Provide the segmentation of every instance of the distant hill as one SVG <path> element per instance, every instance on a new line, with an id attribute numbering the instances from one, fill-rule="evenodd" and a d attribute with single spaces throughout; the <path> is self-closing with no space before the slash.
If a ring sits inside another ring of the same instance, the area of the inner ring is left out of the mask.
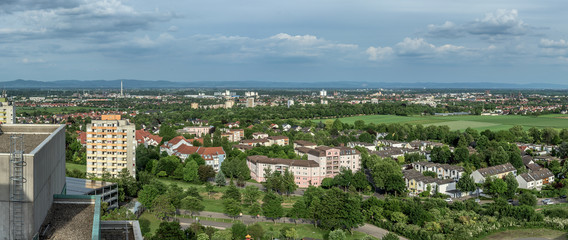
<path id="1" fill-rule="evenodd" d="M 418 82 L 412 83 L 378 82 L 350 81 L 324 82 L 280 82 L 258 81 L 210 81 L 188 82 L 177 82 L 162 80 L 134 80 L 130 79 L 106 80 L 64 80 L 48 81 L 26 80 L 19 79 L 8 81 L 0 81 L 0 88 L 17 89 L 119 89 L 121 80 L 123 82 L 125 89 L 171 88 L 238 88 L 242 89 L 247 88 L 310 88 L 319 89 L 324 88 L 328 89 L 332 88 L 343 89 L 378 88 L 406 88 L 449 89 L 568 89 L 568 84 L 552 84 L 548 83 L 528 84 L 496 83 L 483 82 L 451 83 Z"/>

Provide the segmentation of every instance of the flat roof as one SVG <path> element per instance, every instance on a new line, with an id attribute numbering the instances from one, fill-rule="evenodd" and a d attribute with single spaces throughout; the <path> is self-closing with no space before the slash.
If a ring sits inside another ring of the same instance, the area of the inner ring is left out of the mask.
<path id="1" fill-rule="evenodd" d="M 74 178 L 70 177 L 66 177 L 66 193 L 69 195 L 87 195 L 93 191 L 104 187 L 110 186 L 117 183 L 98 181 L 94 181 L 86 179 Z"/>
<path id="2" fill-rule="evenodd" d="M 5 153 L 10 153 L 10 136 L 15 135 L 22 135 L 24 143 L 24 153 L 26 154 L 30 153 L 44 141 L 48 137 L 58 129 L 62 125 L 44 124 L 5 124 L 0 127 L 2 134 L 0 134 L 0 154 Z"/>
<path id="3" fill-rule="evenodd" d="M 53 203 L 45 219 L 41 229 L 40 234 L 44 231 L 51 234 L 51 239 L 91 239 L 92 237 L 93 220 L 95 212 L 95 204 L 58 203 Z"/>

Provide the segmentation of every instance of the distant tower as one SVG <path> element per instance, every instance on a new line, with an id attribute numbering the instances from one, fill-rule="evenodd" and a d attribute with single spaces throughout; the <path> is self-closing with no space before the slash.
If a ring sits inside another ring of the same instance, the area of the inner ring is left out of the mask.
<path id="1" fill-rule="evenodd" d="M 121 89 L 120 96 L 123 97 L 124 96 L 123 93 L 123 82 L 121 79 Z"/>

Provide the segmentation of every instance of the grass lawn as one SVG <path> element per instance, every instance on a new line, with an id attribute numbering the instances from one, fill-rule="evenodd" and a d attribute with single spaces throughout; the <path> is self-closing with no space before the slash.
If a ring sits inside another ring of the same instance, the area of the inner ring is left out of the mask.
<path id="1" fill-rule="evenodd" d="M 509 230 L 492 234 L 485 238 L 487 240 L 505 240 L 526 239 L 556 239 L 554 240 L 566 239 L 568 233 L 560 231 L 547 229 L 518 229 L 516 230 Z"/>
<path id="2" fill-rule="evenodd" d="M 426 126 L 431 125 L 448 125 L 451 130 L 464 130 L 469 127 L 478 130 L 483 130 L 487 129 L 494 130 L 506 130 L 516 125 L 520 125 L 527 129 L 532 127 L 541 128 L 545 128 L 549 127 L 557 129 L 568 128 L 568 115 L 551 114 L 537 117 L 531 116 L 512 115 L 492 116 L 464 115 L 466 116 L 406 116 L 384 115 L 375 115 L 359 116 L 340 118 L 342 122 L 353 124 L 356 120 L 362 120 L 366 123 L 373 123 L 377 124 L 384 123 L 388 124 L 395 123 L 421 124 Z"/>
<path id="3" fill-rule="evenodd" d="M 204 211 L 217 212 L 223 213 L 224 209 L 223 202 L 221 198 L 223 194 L 226 190 L 228 186 L 220 187 L 215 186 L 214 190 L 215 192 L 211 194 L 207 193 L 203 184 L 197 184 L 189 183 L 179 180 L 175 180 L 163 178 L 160 178 L 157 180 L 167 185 L 176 184 L 185 189 L 191 187 L 195 187 L 203 198 L 202 203 L 205 207 Z M 283 195 L 283 208 L 288 209 L 292 208 L 293 204 L 301 198 L 300 196 L 287 196 Z M 260 199 L 261 201 L 265 194 L 261 194 Z M 247 210 L 244 210 L 243 213 L 247 213 Z M 242 191 L 242 187 L 238 189 Z"/>
<path id="4" fill-rule="evenodd" d="M 152 236 L 158 228 L 161 221 L 158 219 L 153 215 L 147 211 L 145 211 L 139 218 L 138 220 L 140 225 L 142 234 L 145 235 L 150 232 Z"/>
<path id="5" fill-rule="evenodd" d="M 297 225 L 289 223 L 268 223 L 264 222 L 259 224 L 263 226 L 265 232 L 271 228 L 275 230 L 279 230 L 284 227 L 289 226 L 295 228 L 301 238 L 308 237 L 319 239 L 324 239 L 324 236 L 328 231 L 317 228 L 310 224 L 299 224 Z M 347 238 L 346 239 L 350 240 L 361 239 L 367 235 L 364 233 L 354 231 L 352 235 L 348 233 L 346 234 Z"/>
<path id="6" fill-rule="evenodd" d="M 76 169 L 84 173 L 85 171 L 86 173 L 86 165 L 84 165 L 73 163 L 68 162 L 64 163 L 66 164 L 66 169 L 68 169 L 70 171 L 74 170 L 75 169 Z"/>

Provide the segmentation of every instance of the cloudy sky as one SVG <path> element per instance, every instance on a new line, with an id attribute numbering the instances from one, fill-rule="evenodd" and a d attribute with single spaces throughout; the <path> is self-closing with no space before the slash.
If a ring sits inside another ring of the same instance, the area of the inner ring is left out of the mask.
<path id="1" fill-rule="evenodd" d="M 398 1 L 368 0 L 341 1 L 331 0 L 292 0 L 282 1 L 260 0 L 158 0 L 0 0 L 0 81 L 19 79 L 49 80 L 68 79 L 132 79 L 186 81 L 220 81 L 243 80 L 270 81 L 365 81 L 388 82 L 447 82 L 568 83 L 568 3 L 559 0 L 541 1 L 512 0 L 508 1 L 480 0 L 473 1 L 405 0 Z"/>

